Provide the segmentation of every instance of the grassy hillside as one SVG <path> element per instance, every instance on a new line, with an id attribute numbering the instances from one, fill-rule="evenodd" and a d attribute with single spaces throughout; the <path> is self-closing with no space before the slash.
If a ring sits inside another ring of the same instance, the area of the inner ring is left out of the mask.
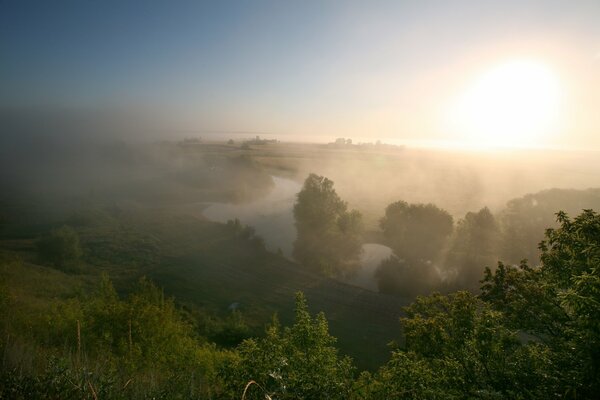
<path id="1" fill-rule="evenodd" d="M 6 266 L 3 273 L 14 297 L 25 303 L 42 305 L 50 299 L 74 296 L 77 291 L 86 291 L 102 271 L 109 274 L 119 292 L 126 293 L 140 277 L 147 276 L 193 313 L 210 313 L 226 319 L 231 312 L 230 306 L 235 303 L 253 334 L 261 335 L 265 326 L 275 312 L 286 323 L 292 319 L 294 293 L 300 290 L 305 292 L 313 311 L 324 311 L 329 319 L 332 333 L 338 338 L 341 350 L 355 358 L 359 367 L 373 368 L 385 360 L 389 354 L 386 343 L 399 338 L 399 320 L 403 300 L 381 295 L 306 272 L 296 264 L 279 255 L 266 251 L 261 239 L 253 234 L 252 230 L 235 223 L 221 224 L 171 212 L 163 209 L 138 207 L 129 209 L 89 209 L 75 212 L 65 221 L 79 233 L 84 255 L 77 275 L 66 274 L 40 261 L 35 252 L 34 240 L 42 233 L 40 227 L 20 228 L 18 237 L 11 237 L 6 232 L 15 232 L 16 226 L 6 226 L 4 237 L 0 245 L 25 260 L 18 273 Z"/>

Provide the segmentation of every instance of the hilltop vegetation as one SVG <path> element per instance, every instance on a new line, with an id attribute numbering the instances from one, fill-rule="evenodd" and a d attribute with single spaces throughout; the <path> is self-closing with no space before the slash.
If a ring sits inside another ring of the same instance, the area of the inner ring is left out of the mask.
<path id="1" fill-rule="evenodd" d="M 376 153 L 390 161 L 408 150 L 394 147 L 314 146 L 270 144 L 218 144 L 186 142 L 133 146 L 118 144 L 82 166 L 73 153 L 30 180 L 8 179 L 4 169 L 0 216 L 1 398 L 240 398 L 246 388 L 246 398 L 406 398 L 591 398 L 598 388 L 597 343 L 598 215 L 588 210 L 572 221 L 561 212 L 557 223 L 553 212 L 563 208 L 575 216 L 584 208 L 600 208 L 599 190 L 550 190 L 511 200 L 505 209 L 476 208 L 461 215 L 434 199 L 419 202 L 411 192 L 396 193 L 386 207 L 370 208 L 336 181 L 317 174 L 301 175 L 305 169 L 280 152 L 303 149 L 302 156 L 313 155 L 317 171 L 324 163 L 361 153 L 368 167 Z M 260 198 L 273 184 L 273 172 L 306 182 L 297 197 L 288 205 L 298 233 L 293 259 L 269 249 L 256 230 L 234 217 L 225 224 L 207 220 L 201 212 L 214 201 L 236 202 Z M 379 293 L 345 283 L 360 266 L 360 252 L 365 241 L 389 246 L 393 255 L 375 270 Z M 547 228 L 558 228 L 549 232 L 540 257 L 536 249 Z M 274 164 L 275 154 L 283 159 Z"/>
<path id="2" fill-rule="evenodd" d="M 275 318 L 263 339 L 246 339 L 233 351 L 220 350 L 193 331 L 192 320 L 155 286 L 143 278 L 128 297 L 121 300 L 105 276 L 91 294 L 65 298 L 60 302 L 45 306 L 57 307 L 48 314 L 34 318 L 8 312 L 16 300 L 5 282 L 0 297 L 3 357 L 1 398 L 97 398 L 141 398 L 151 396 L 161 398 L 235 398 L 245 393 L 247 399 L 273 398 L 288 399 L 312 398 L 369 399 L 394 398 L 428 399 L 455 398 L 592 399 L 600 388 L 598 319 L 600 296 L 600 215 L 588 210 L 574 219 L 558 213 L 559 229 L 549 229 L 541 246 L 541 266 L 501 266 L 494 272 L 488 269 L 484 276 L 481 296 L 477 297 L 467 292 L 422 297 L 405 309 L 406 315 L 402 320 L 404 343 L 392 350 L 391 359 L 375 372 L 357 375 L 349 358 L 339 356 L 324 314 L 312 317 L 302 294 L 297 294 L 294 324 L 283 329 Z M 23 266 L 19 259 L 3 256 L 4 277 Z"/>

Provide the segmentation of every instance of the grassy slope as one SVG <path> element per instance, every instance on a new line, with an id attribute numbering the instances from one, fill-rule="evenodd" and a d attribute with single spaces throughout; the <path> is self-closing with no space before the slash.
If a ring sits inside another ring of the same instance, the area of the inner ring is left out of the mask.
<path id="1" fill-rule="evenodd" d="M 283 322 L 290 322 L 294 291 L 301 290 L 306 293 L 312 310 L 325 312 L 343 351 L 354 356 L 361 367 L 373 367 L 388 356 L 387 342 L 400 336 L 398 318 L 405 301 L 380 295 L 302 271 L 296 264 L 276 255 L 259 250 L 250 243 L 233 236 L 224 225 L 182 215 L 198 214 L 197 201 L 244 199 L 246 190 L 255 197 L 269 189 L 268 172 L 302 180 L 309 171 L 331 174 L 343 197 L 354 193 L 343 188 L 361 189 L 377 198 L 377 206 L 361 207 L 371 229 L 376 229 L 378 219 L 381 215 L 391 193 L 412 194 L 415 188 L 409 185 L 414 169 L 402 167 L 425 164 L 427 172 L 440 167 L 426 154 L 395 149 L 374 150 L 340 149 L 328 146 L 279 144 L 241 150 L 236 146 L 165 146 L 156 150 L 161 155 L 157 161 L 132 161 L 128 155 L 122 159 L 122 170 L 133 176 L 142 171 L 143 180 L 123 179 L 122 186 L 100 193 L 99 189 L 83 199 L 91 202 L 93 198 L 110 199 L 107 204 L 131 204 L 134 200 L 147 206 L 115 208 L 109 217 L 102 212 L 77 224 L 85 249 L 85 274 L 73 276 L 36 264 L 32 239 L 47 231 L 74 208 L 81 206 L 82 196 L 76 197 L 69 202 L 41 200 L 37 202 L 27 195 L 14 199 L 0 199 L 0 223 L 8 221 L 13 225 L 3 230 L 5 234 L 0 246 L 18 252 L 26 261 L 21 272 L 8 272 L 11 288 L 22 301 L 43 308 L 46 299 L 67 296 L 79 289 L 86 290 L 102 271 L 108 271 L 120 291 L 125 293 L 142 274 L 153 278 L 181 303 L 189 307 L 207 307 L 225 315 L 229 304 L 237 301 L 246 317 L 259 333 L 274 312 L 278 312 Z M 382 186 L 368 187 L 365 175 L 377 177 L 374 181 L 403 183 L 389 193 L 382 193 Z M 183 168 L 174 168 L 168 160 L 186 156 Z M 371 203 L 360 197 L 348 199 L 353 207 Z M 428 186 L 437 186 L 435 178 Z"/>
<path id="2" fill-rule="evenodd" d="M 299 290 L 306 292 L 312 311 L 324 311 L 329 319 L 332 333 L 338 337 L 340 347 L 344 352 L 353 356 L 361 367 L 376 367 L 390 354 L 386 343 L 399 337 L 399 325 L 398 320 L 403 302 L 397 299 L 381 295 L 306 272 L 296 264 L 282 257 L 265 251 L 249 241 L 232 236 L 231 230 L 224 225 L 193 218 L 153 211 L 128 217 L 128 227 L 143 233 L 154 240 L 160 256 L 155 264 L 138 269 L 138 273 L 146 274 L 161 285 L 181 302 L 191 307 L 204 306 L 224 312 L 231 303 L 237 302 L 247 319 L 260 330 L 270 319 L 273 313 L 277 312 L 284 323 L 291 322 L 294 293 Z"/>
<path id="3" fill-rule="evenodd" d="M 49 267 L 37 265 L 31 239 L 3 239 L 0 246 L 16 252 L 27 261 L 15 271 L 3 270 L 13 295 L 23 306 L 18 312 L 43 312 L 46 300 L 66 298 L 90 289 L 102 270 L 108 272 L 120 292 L 126 292 L 139 277 L 146 275 L 163 287 L 167 294 L 175 296 L 177 301 L 192 310 L 203 306 L 225 316 L 230 303 L 238 302 L 247 322 L 258 335 L 276 312 L 285 324 L 292 322 L 294 293 L 299 290 L 304 291 L 313 312 L 324 311 L 329 321 L 332 334 L 338 338 L 340 350 L 353 357 L 360 368 L 376 368 L 389 356 L 388 342 L 398 339 L 400 326 L 398 320 L 403 302 L 397 299 L 381 295 L 303 271 L 298 265 L 280 256 L 266 251 L 257 243 L 237 236 L 225 225 L 153 208 L 135 208 L 108 218 L 97 218 L 91 223 L 77 227 L 85 253 L 83 274 L 69 275 Z"/>

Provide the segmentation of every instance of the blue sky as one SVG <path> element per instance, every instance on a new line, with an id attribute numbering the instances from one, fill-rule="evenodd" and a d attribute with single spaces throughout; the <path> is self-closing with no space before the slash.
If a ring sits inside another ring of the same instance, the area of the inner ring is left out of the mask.
<path id="1" fill-rule="evenodd" d="M 600 37 L 600 1 L 426 1 L 354 2 L 330 1 L 77 1 L 4 1 L 0 2 L 0 102 L 1 106 L 84 107 L 137 107 L 156 110 L 170 123 L 188 129 L 252 130 L 298 134 L 343 135 L 444 139 L 445 132 L 434 121 L 444 99 L 451 98 L 453 91 L 468 83 L 469 74 L 508 57 L 537 57 L 563 71 L 581 109 L 577 111 L 580 138 L 590 137 L 595 120 L 592 111 L 599 97 L 588 86 L 599 83 Z"/>

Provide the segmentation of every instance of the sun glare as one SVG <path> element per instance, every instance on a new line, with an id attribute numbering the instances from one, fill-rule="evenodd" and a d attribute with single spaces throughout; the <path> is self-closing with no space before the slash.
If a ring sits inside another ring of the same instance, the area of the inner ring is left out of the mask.
<path id="1" fill-rule="evenodd" d="M 560 83 L 556 74 L 547 66 L 542 63 L 531 61 L 518 60 L 505 63 L 489 70 L 477 78 L 456 101 L 452 107 L 451 118 L 454 126 L 469 143 L 480 146 L 543 146 L 558 129 L 561 97 Z"/>

